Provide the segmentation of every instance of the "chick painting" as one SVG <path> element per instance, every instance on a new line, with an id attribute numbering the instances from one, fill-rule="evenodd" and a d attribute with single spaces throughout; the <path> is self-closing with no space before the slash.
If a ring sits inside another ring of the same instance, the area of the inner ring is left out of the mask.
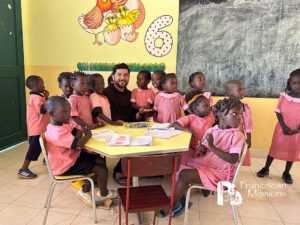
<path id="1" fill-rule="evenodd" d="M 113 13 L 111 12 L 107 14 L 104 20 L 106 24 L 108 24 L 104 29 L 103 33 L 104 37 L 104 41 L 111 45 L 114 45 L 118 43 L 120 39 L 121 33 L 121 31 L 117 24 L 118 20 L 117 16 Z"/>
<path id="2" fill-rule="evenodd" d="M 121 29 L 121 35 L 122 39 L 126 40 L 130 42 L 131 42 L 135 41 L 138 35 L 139 34 L 135 32 L 136 26 L 135 28 L 135 23 L 139 17 L 140 13 L 141 15 L 141 10 L 137 9 L 131 11 L 125 6 L 120 6 L 117 11 L 118 23 Z"/>

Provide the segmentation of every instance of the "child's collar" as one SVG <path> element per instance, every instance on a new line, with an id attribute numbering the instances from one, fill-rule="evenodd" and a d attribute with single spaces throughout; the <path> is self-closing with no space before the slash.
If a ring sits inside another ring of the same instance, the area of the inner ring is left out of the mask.
<path id="1" fill-rule="evenodd" d="M 36 91 L 30 91 L 30 93 L 28 94 L 33 95 L 40 95 L 38 96 L 44 97 L 42 94 Z"/>

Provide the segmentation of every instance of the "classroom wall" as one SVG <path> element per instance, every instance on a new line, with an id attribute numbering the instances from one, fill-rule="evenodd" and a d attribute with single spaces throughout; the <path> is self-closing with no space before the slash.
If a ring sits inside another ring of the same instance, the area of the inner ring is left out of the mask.
<path id="1" fill-rule="evenodd" d="M 92 8 L 86 3 L 79 9 L 73 5 L 84 1 L 75 0 L 57 1 L 59 0 L 47 1 L 43 0 L 39 1 L 27 0 L 22 0 L 23 37 L 24 41 L 25 77 L 34 74 L 41 76 L 44 80 L 45 84 L 51 95 L 56 95 L 62 93 L 58 87 L 57 78 L 58 74 L 64 71 L 72 71 L 77 70 L 76 63 L 80 61 L 92 61 L 97 62 L 97 59 L 95 46 L 91 44 L 80 46 L 75 46 L 78 39 L 78 35 L 80 32 L 80 37 L 84 39 L 85 43 L 93 41 L 93 37 L 79 31 L 75 21 L 80 13 L 87 12 Z M 277 99 L 267 98 L 245 98 L 244 100 L 250 104 L 252 110 L 252 114 L 254 129 L 252 143 L 252 149 L 268 151 L 276 121 L 276 117 L 274 111 L 277 103 Z M 171 58 L 176 58 L 176 50 L 171 54 L 175 54 L 167 60 L 166 72 L 176 72 L 176 67 Z M 137 73 L 133 71 L 128 88 L 132 89 L 136 87 L 136 77 Z M 111 74 L 108 72 L 101 72 L 105 79 Z M 119 45 L 112 48 L 123 48 L 124 42 Z M 154 62 L 160 63 L 161 59 L 155 57 Z M 215 102 L 222 97 L 213 97 Z M 85 1 L 92 5 L 95 1 Z M 28 98 L 29 91 L 27 88 L 26 94 Z M 134 49 L 129 53 L 134 55 Z M 171 4 L 167 0 L 164 4 Z M 209 79 L 207 79 L 207 86 L 209 86 Z M 65 35 L 70 33 L 74 35 L 69 36 Z M 147 6 L 148 1 L 143 1 Z M 159 16 L 163 11 L 159 13 L 155 12 Z M 71 12 L 76 9 L 76 13 Z M 141 62 L 144 59 L 140 57 Z M 66 3 L 70 4 L 69 7 Z"/>

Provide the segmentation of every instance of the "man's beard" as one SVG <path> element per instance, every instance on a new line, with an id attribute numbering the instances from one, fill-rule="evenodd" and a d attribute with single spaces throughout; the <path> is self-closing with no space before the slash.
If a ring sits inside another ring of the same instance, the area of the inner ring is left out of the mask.
<path id="1" fill-rule="evenodd" d="M 120 86 L 119 83 L 115 83 L 117 82 L 113 83 L 118 87 L 121 88 L 125 88 L 128 84 L 127 82 L 124 86 Z"/>

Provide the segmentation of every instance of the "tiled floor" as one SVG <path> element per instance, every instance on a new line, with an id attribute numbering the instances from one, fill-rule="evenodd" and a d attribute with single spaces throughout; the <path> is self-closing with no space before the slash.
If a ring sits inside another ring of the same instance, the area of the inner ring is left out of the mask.
<path id="1" fill-rule="evenodd" d="M 292 169 L 291 173 L 294 179 L 294 184 L 290 185 L 286 185 L 282 182 L 281 175 L 285 164 L 281 161 L 274 161 L 270 171 L 270 177 L 261 179 L 257 178 L 255 172 L 261 168 L 264 164 L 266 158 L 252 158 L 252 167 L 242 167 L 237 184 L 237 190 L 242 194 L 243 200 L 242 204 L 238 207 L 239 219 L 239 223 L 245 225 L 284 225 L 300 224 L 300 163 L 295 163 Z M 0 225 L 37 225 L 42 224 L 43 217 L 45 211 L 43 207 L 45 199 L 47 195 L 50 182 L 48 177 L 47 168 L 42 163 L 42 158 L 37 162 L 32 163 L 31 170 L 38 174 L 38 178 L 33 180 L 21 180 L 16 177 L 16 173 L 22 163 L 27 150 L 28 144 L 24 143 L 8 151 L 0 152 Z M 93 221 L 92 209 L 79 200 L 74 195 L 75 191 L 70 184 L 58 184 L 55 190 L 48 218 L 47 224 L 58 225 L 87 225 L 94 224 Z M 211 195 L 206 198 L 202 197 L 198 191 L 193 191 L 191 198 L 193 205 L 189 212 L 189 225 L 205 224 L 210 225 L 218 224 L 227 225 L 233 224 L 231 208 L 227 201 L 224 206 L 217 206 L 217 195 Z M 97 209 L 99 224 L 108 225 L 118 224 L 118 210 L 117 206 L 113 206 L 110 210 L 103 210 Z M 162 183 L 166 189 L 170 192 L 170 180 L 161 178 L 145 178 L 140 180 L 140 184 Z M 142 220 L 145 225 L 152 224 L 153 218 L 153 212 L 142 213 Z M 172 220 L 172 224 L 177 225 L 183 224 L 183 215 Z M 137 224 L 136 214 L 129 216 L 129 224 Z M 116 160 L 108 159 L 108 166 L 111 173 Z M 110 179 L 108 184 L 110 189 L 115 189 L 118 187 L 114 181 Z M 158 224 L 164 225 L 168 223 L 167 219 L 159 219 Z"/>

